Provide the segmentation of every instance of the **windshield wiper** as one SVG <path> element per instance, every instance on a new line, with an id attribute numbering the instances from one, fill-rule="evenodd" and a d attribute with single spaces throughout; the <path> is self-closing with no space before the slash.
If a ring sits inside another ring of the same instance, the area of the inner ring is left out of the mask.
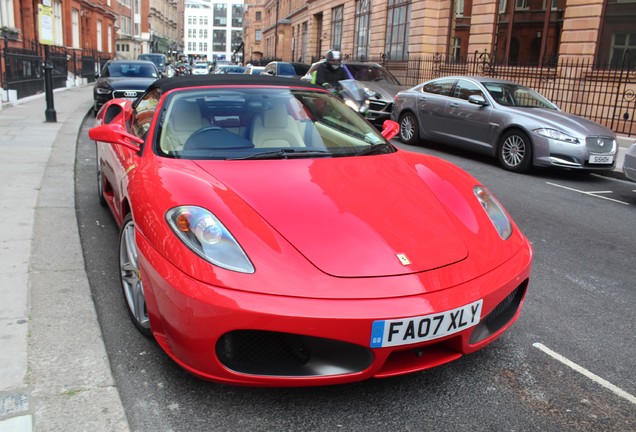
<path id="1" fill-rule="evenodd" d="M 285 148 L 280 150 L 269 151 L 243 157 L 232 158 L 228 158 L 228 160 L 243 160 L 266 159 L 288 159 L 292 158 L 315 157 L 328 157 L 333 155 L 329 152 L 325 151 Z"/>
<path id="2" fill-rule="evenodd" d="M 386 143 L 377 144 L 371 145 L 357 152 L 353 155 L 358 156 L 377 154 L 385 154 L 392 153 L 393 147 Z"/>

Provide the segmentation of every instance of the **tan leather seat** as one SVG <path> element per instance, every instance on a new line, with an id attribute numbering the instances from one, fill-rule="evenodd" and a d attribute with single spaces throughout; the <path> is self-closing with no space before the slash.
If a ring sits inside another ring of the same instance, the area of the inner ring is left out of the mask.
<path id="1" fill-rule="evenodd" d="M 184 144 L 193 132 L 203 127 L 210 125 L 208 121 L 202 118 L 201 112 L 197 103 L 193 101 L 177 100 L 170 111 L 168 125 L 166 135 L 166 140 L 162 140 L 162 149 L 167 151 L 174 150 L 182 150 Z"/>
<path id="2" fill-rule="evenodd" d="M 305 145 L 299 130 L 298 123 L 288 113 L 286 106 L 281 102 L 273 104 L 271 108 L 266 110 L 261 114 L 256 115 L 252 123 L 251 140 L 256 148 L 283 147 L 304 147 Z"/>

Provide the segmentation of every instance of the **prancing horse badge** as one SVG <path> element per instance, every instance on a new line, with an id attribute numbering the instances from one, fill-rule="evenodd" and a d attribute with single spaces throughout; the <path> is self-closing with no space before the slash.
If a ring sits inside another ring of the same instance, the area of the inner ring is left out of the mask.
<path id="1" fill-rule="evenodd" d="M 402 253 L 398 253 L 397 256 L 401 263 L 405 266 L 412 264 L 406 255 L 407 254 Z"/>

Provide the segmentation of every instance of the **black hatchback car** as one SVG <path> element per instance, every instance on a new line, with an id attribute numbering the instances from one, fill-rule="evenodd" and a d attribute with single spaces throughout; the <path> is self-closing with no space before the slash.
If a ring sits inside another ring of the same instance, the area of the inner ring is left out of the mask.
<path id="1" fill-rule="evenodd" d="M 139 60 L 110 60 L 104 65 L 94 86 L 94 111 L 97 112 L 105 102 L 114 98 L 122 98 L 135 99 L 144 92 L 149 85 L 159 78 L 159 73 L 157 68 L 151 61 Z"/>

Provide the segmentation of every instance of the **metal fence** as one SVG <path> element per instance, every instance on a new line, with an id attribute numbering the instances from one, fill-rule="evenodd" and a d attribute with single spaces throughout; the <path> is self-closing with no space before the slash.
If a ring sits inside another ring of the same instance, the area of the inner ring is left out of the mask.
<path id="1" fill-rule="evenodd" d="M 451 75 L 476 75 L 508 80 L 533 88 L 541 93 L 566 112 L 584 117 L 609 127 L 617 133 L 632 136 L 636 136 L 636 63 L 627 61 L 619 67 L 599 64 L 592 61 L 568 58 L 551 60 L 543 65 L 512 65 L 498 64 L 490 55 L 477 53 L 473 56 L 459 61 L 450 61 L 442 56 L 412 59 L 405 61 L 392 61 L 385 58 L 376 59 L 375 62 L 383 64 L 390 71 L 406 86 L 414 86 L 430 79 Z"/>
<path id="2" fill-rule="evenodd" d="M 21 48 L 13 46 L 5 37 L 0 43 L 0 86 L 5 90 L 12 90 L 16 91 L 18 99 L 44 92 L 44 71 L 45 53 L 44 46 L 34 41 L 23 41 Z M 95 81 L 95 75 L 103 64 L 110 58 L 106 54 L 93 50 L 84 50 L 55 46 L 49 46 L 49 61 L 52 67 L 53 89 L 65 87 L 70 83 L 74 85 L 77 78 L 89 83 Z"/>

